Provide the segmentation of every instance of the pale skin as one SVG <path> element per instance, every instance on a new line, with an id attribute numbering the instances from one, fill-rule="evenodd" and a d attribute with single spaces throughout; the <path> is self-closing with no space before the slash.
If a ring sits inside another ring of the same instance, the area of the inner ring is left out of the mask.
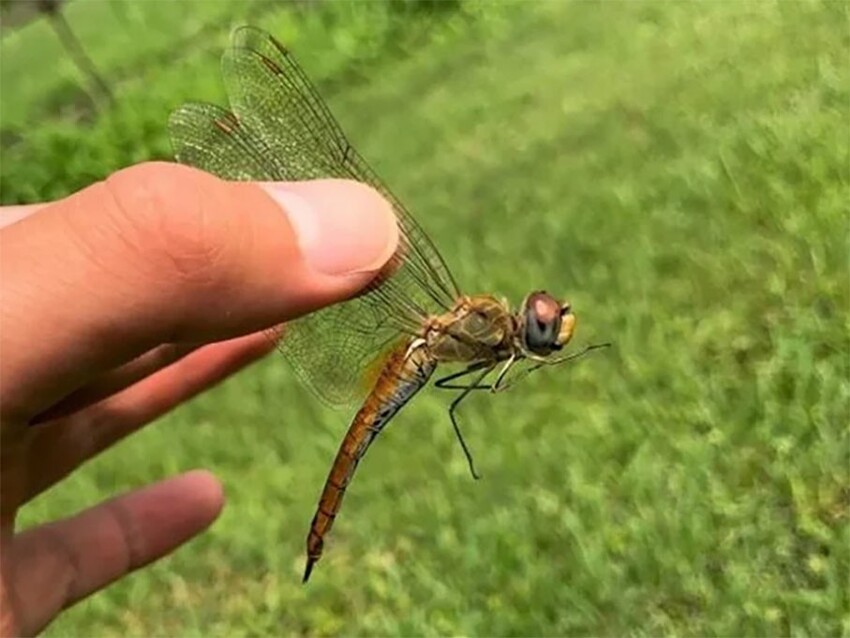
<path id="1" fill-rule="evenodd" d="M 26 503 L 120 440 L 271 350 L 272 344 L 262 330 L 358 293 L 379 271 L 396 249 L 398 230 L 390 207 L 376 192 L 360 184 L 336 180 L 282 184 L 227 183 L 197 170 L 165 163 L 150 163 L 128 168 L 59 202 L 0 210 L 0 479 L 0 636 L 35 634 L 71 605 L 170 552 L 213 523 L 224 503 L 222 484 L 207 470 L 195 470 L 106 500 L 69 518 L 24 530 L 15 529 L 16 515 Z"/>

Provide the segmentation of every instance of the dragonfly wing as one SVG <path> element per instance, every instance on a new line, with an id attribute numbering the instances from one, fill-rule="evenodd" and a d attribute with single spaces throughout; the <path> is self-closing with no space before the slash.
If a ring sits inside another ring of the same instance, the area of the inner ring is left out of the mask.
<path id="1" fill-rule="evenodd" d="M 232 113 L 216 105 L 200 103 L 189 103 L 180 107 L 172 113 L 169 122 L 169 130 L 176 159 L 181 163 L 197 167 L 228 180 L 271 180 L 282 179 L 272 157 L 257 152 L 254 147 L 252 132 L 241 126 Z"/>
<path id="2" fill-rule="evenodd" d="M 366 313 L 369 309 L 355 302 L 345 304 L 328 307 L 308 316 L 287 324 L 282 339 L 277 342 L 277 348 L 290 362 L 298 378 L 322 400 L 331 405 L 344 405 L 360 399 L 370 390 L 364 376 L 376 365 L 376 360 L 387 356 L 388 346 L 396 342 L 402 331 L 391 325 L 385 325 L 376 318 L 369 324 Z"/>
<path id="3" fill-rule="evenodd" d="M 361 371 L 402 331 L 397 322 L 390 323 L 378 304 L 356 299 L 345 304 L 333 306 L 289 324 L 282 341 L 277 341 L 277 333 L 270 333 L 269 337 L 276 340 L 278 349 L 290 362 L 300 380 L 320 398 L 331 405 L 345 404 L 357 399 L 365 391 L 358 382 Z M 238 121 L 231 112 L 210 104 L 187 104 L 175 111 L 170 120 L 170 131 L 177 160 L 213 173 L 227 179 L 240 180 L 276 180 L 301 178 L 305 174 L 284 173 L 276 157 L 264 149 L 255 129 Z"/>
<path id="4" fill-rule="evenodd" d="M 364 394 L 359 378 L 364 368 L 402 333 L 416 334 L 424 316 L 448 309 L 458 296 L 457 288 L 439 253 L 412 217 L 349 144 L 339 126 L 299 65 L 284 47 L 264 31 L 245 26 L 234 33 L 232 45 L 221 61 L 231 111 L 208 104 L 187 104 L 173 112 L 169 127 L 177 160 L 232 180 L 299 180 L 327 177 L 351 178 L 368 183 L 384 194 L 395 207 L 400 231 L 400 245 L 391 265 L 391 276 L 375 283 L 362 295 L 343 304 L 330 307 L 288 324 L 278 348 L 293 366 L 300 379 L 321 398 L 332 404 L 348 403 Z"/>

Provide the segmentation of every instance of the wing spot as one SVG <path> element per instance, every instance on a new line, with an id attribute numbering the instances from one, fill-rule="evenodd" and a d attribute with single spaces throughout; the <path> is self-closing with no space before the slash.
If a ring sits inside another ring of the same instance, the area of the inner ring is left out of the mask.
<path id="1" fill-rule="evenodd" d="M 261 53 L 257 52 L 257 54 L 260 58 L 264 65 L 273 73 L 279 75 L 284 75 L 284 71 L 272 60 L 265 55 Z"/>
<path id="2" fill-rule="evenodd" d="M 223 115 L 213 120 L 214 125 L 226 134 L 232 134 L 239 125 L 238 119 L 236 117 L 233 113 L 228 112 Z"/>

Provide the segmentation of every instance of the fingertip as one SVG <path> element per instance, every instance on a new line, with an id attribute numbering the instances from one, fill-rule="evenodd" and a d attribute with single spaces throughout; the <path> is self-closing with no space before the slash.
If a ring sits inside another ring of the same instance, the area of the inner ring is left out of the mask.
<path id="1" fill-rule="evenodd" d="M 295 232 L 301 253 L 310 267 L 318 273 L 334 276 L 378 272 L 394 254 L 399 240 L 398 223 L 390 203 L 376 190 L 370 186 L 356 181 L 337 179 L 323 179 L 310 181 L 285 183 L 261 183 L 260 185 L 284 211 Z"/>
<path id="2" fill-rule="evenodd" d="M 223 484 L 213 473 L 205 469 L 197 469 L 189 471 L 174 479 L 192 500 L 193 510 L 207 519 L 210 523 L 218 517 L 222 510 L 226 501 Z"/>

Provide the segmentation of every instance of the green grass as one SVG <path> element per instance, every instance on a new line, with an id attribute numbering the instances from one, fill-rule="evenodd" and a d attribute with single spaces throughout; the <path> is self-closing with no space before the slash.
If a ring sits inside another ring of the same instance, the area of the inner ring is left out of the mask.
<path id="1" fill-rule="evenodd" d="M 222 24 L 263 8 L 262 0 L 240 0 L 239 4 L 220 0 L 206 0 L 202 2 L 135 2 L 131 0 L 77 0 L 67 3 L 64 13 L 67 21 L 100 72 L 110 78 L 132 76 L 143 66 L 165 66 L 185 49 L 195 49 L 204 38 L 204 30 L 216 24 Z M 70 58 L 47 20 L 40 18 L 4 35 L 0 51 L 3 61 L 0 67 L 0 84 L 13 92 L 14 97 L 3 102 L 2 127 L 23 131 L 38 125 L 50 111 L 62 110 L 61 104 L 77 103 L 77 108 L 91 106 L 85 97 L 86 81 Z M 226 27 L 219 30 L 218 38 L 226 33 Z"/>
<path id="2" fill-rule="evenodd" d="M 330 4 L 313 13 L 271 16 L 261 25 L 280 33 L 328 90 L 335 111 L 357 146 L 417 214 L 467 291 L 498 291 L 517 301 L 533 286 L 568 295 L 580 319 L 577 342 L 614 340 L 616 349 L 568 369 L 554 370 L 505 395 L 476 397 L 463 407 L 462 420 L 485 480 L 472 482 L 446 416 L 446 397 L 427 391 L 388 428 L 361 468 L 311 585 L 300 586 L 304 538 L 320 487 L 350 415 L 319 408 L 281 361 L 267 360 L 169 416 L 90 464 L 24 512 L 27 523 L 67 514 L 114 493 L 199 465 L 211 468 L 226 482 L 229 506 L 211 532 L 168 559 L 72 609 L 48 631 L 53 635 L 243 635 L 270 634 L 449 635 L 848 635 L 850 549 L 848 269 L 848 13 L 839 3 L 532 3 L 470 6 L 443 15 L 392 12 L 382 5 Z M 129 161 L 168 152 L 163 128 L 168 109 L 188 98 L 221 98 L 213 46 L 189 59 L 145 71 L 144 82 L 124 85 L 121 105 L 85 130 L 57 121 L 4 155 L 3 201 L 60 195 Z"/>

